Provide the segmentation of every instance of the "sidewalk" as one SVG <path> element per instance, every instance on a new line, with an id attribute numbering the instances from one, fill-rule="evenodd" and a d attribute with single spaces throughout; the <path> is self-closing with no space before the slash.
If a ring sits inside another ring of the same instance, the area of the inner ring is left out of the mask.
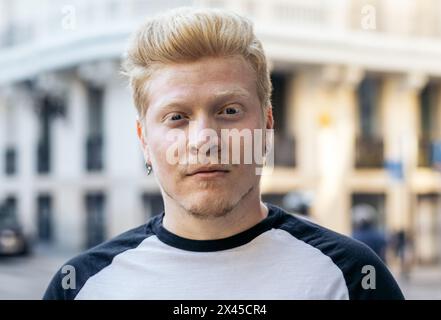
<path id="1" fill-rule="evenodd" d="M 29 256 L 21 257 L 8 257 L 0 259 L 0 300 L 21 299 L 41 299 L 51 279 L 55 273 L 67 260 L 75 255 L 75 253 L 58 251 L 53 248 L 46 248 L 42 246 L 34 249 L 33 253 Z"/>
<path id="2" fill-rule="evenodd" d="M 415 300 L 425 299 L 432 300 L 441 300 L 441 265 L 437 266 L 432 266 L 424 267 L 422 266 L 414 267 L 410 273 L 408 279 L 395 275 L 398 282 L 406 298 L 406 299 Z"/>

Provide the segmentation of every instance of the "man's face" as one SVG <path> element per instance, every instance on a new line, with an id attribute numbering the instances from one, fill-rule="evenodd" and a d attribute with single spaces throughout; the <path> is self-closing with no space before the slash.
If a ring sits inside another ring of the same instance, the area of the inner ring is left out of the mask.
<path id="1" fill-rule="evenodd" d="M 260 176 L 256 174 L 256 166 L 255 161 L 245 163 L 243 138 L 239 148 L 234 148 L 231 138 L 222 139 L 221 131 L 228 132 L 232 129 L 236 129 L 240 132 L 244 129 L 254 135 L 254 129 L 272 128 L 272 117 L 271 110 L 264 115 L 257 94 L 255 72 L 241 56 L 223 58 L 205 58 L 194 62 L 165 65 L 155 72 L 148 84 L 148 108 L 142 125 L 145 135 L 141 137 L 146 160 L 152 164 L 156 176 L 161 186 L 166 201 L 170 199 L 185 210 L 197 217 L 206 219 L 225 215 L 243 199 L 258 188 Z M 179 155 L 180 164 L 170 160 L 170 154 L 177 155 L 177 148 L 186 152 Z M 184 139 L 169 139 L 171 132 L 181 132 Z M 209 131 L 217 133 L 218 140 L 210 140 L 205 134 Z M 240 164 L 233 164 L 232 157 L 239 152 Z M 225 159 L 221 160 L 221 154 L 225 152 L 229 155 L 225 164 Z"/>

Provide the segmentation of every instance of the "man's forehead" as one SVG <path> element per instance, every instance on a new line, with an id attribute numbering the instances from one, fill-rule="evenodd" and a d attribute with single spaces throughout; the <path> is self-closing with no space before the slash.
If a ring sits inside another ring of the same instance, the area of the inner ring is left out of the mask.
<path id="1" fill-rule="evenodd" d="M 247 98 L 257 94 L 255 73 L 251 66 L 241 57 L 230 57 L 226 58 L 204 58 L 203 60 L 194 62 L 165 65 L 156 70 L 147 85 L 147 91 L 151 105 L 169 105 L 171 102 L 177 104 L 200 99 L 217 100 L 230 97 Z"/>
<path id="2" fill-rule="evenodd" d="M 243 57 L 239 55 L 235 55 L 223 57 L 222 56 L 216 57 L 212 57 L 208 56 L 194 60 L 163 64 L 159 64 L 158 67 L 169 70 L 174 72 L 178 71 L 183 73 L 195 71 L 201 71 L 205 72 L 209 69 L 221 69 L 233 71 L 242 68 L 247 69 L 249 66 L 252 70 L 250 63 Z M 235 68 L 230 67 L 234 64 Z"/>
<path id="3" fill-rule="evenodd" d="M 256 77 L 255 72 L 248 62 L 241 57 L 210 57 L 191 62 L 185 62 L 161 65 L 157 67 L 150 80 L 153 85 L 163 85 L 164 83 L 173 84 L 199 83 L 200 84 L 212 81 L 216 82 L 224 80 L 227 81 L 235 81 L 242 82 L 255 81 Z"/>

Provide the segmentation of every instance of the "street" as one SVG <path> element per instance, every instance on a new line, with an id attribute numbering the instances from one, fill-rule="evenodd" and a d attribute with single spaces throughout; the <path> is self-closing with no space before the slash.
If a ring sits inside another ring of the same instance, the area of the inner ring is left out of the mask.
<path id="1" fill-rule="evenodd" d="M 55 253 L 45 248 L 37 248 L 32 255 L 25 257 L 0 257 L 0 300 L 19 299 L 23 299 L 30 300 L 41 299 L 52 277 L 55 273 L 68 259 L 74 255 L 69 255 L 65 253 Z"/>

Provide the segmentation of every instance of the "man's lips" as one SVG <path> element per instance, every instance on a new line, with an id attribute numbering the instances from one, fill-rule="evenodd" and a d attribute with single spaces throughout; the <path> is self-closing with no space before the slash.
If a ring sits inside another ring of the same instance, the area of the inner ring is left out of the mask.
<path id="1" fill-rule="evenodd" d="M 206 177 L 215 176 L 219 176 L 227 174 L 230 171 L 222 167 L 201 167 L 190 171 L 187 175 L 190 176 L 196 176 L 194 175 L 203 176 L 208 176 Z"/>
<path id="2" fill-rule="evenodd" d="M 225 176 L 228 172 L 229 171 L 202 171 L 200 172 L 195 173 L 189 176 L 192 176 L 190 177 L 207 178 L 214 178 L 221 177 Z"/>

